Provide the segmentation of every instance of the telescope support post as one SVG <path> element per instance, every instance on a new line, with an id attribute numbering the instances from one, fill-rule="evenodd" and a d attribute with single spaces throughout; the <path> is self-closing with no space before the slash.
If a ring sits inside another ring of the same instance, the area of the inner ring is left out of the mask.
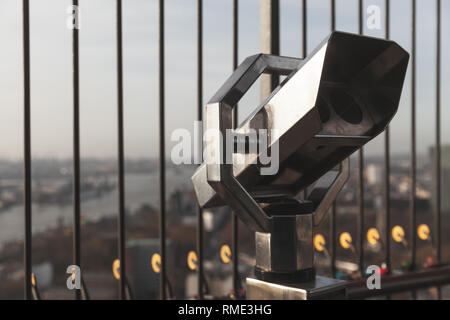
<path id="1" fill-rule="evenodd" d="M 247 299 L 251 300 L 258 299 L 298 299 L 302 300 L 311 299 L 344 299 L 346 282 L 341 280 L 332 279 L 315 275 L 313 243 L 313 204 L 308 201 L 302 201 L 290 199 L 287 199 L 265 205 L 264 210 L 271 218 L 270 232 L 255 232 L 256 262 L 254 278 L 247 278 Z"/>

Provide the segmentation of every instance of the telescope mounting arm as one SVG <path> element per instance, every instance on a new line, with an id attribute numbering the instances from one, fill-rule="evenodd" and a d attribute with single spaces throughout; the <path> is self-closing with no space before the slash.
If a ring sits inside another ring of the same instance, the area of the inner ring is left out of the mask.
<path id="1" fill-rule="evenodd" d="M 216 133 L 210 141 L 205 141 L 205 147 L 207 151 L 205 155 L 207 182 L 217 193 L 235 212 L 244 223 L 253 231 L 266 233 L 271 231 L 271 218 L 234 176 L 232 163 L 223 150 L 224 144 L 222 140 L 226 136 L 226 130 L 233 129 L 233 109 L 261 74 L 266 73 L 281 75 L 288 75 L 299 68 L 302 59 L 262 54 L 257 54 L 244 60 L 208 103 L 206 107 L 206 118 L 205 127 L 206 131 Z M 336 170 L 330 172 L 333 178 L 328 180 L 327 186 L 320 184 L 309 195 L 308 200 L 312 200 L 315 206 L 314 225 L 318 225 L 324 218 L 328 209 L 347 180 L 349 173 L 347 158 L 342 163 L 336 176 Z"/>

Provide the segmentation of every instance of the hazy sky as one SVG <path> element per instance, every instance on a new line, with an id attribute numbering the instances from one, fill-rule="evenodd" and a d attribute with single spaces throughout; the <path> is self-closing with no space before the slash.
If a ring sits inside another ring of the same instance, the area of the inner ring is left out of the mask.
<path id="1" fill-rule="evenodd" d="M 66 28 L 67 9 L 71 0 L 31 0 L 31 69 L 32 149 L 34 157 L 71 157 L 72 148 L 71 31 Z M 81 92 L 81 151 L 83 157 L 112 157 L 117 153 L 116 108 L 115 0 L 81 0 L 80 56 Z M 123 0 L 125 150 L 127 157 L 157 157 L 158 147 L 158 25 L 156 0 Z M 166 0 L 166 132 L 168 147 L 167 154 L 170 155 L 170 135 L 173 130 L 181 127 L 192 130 L 196 114 L 196 0 Z M 22 110 L 23 106 L 21 0 L 0 0 L 0 118 L 0 158 L 22 158 Z M 425 152 L 434 142 L 435 90 L 435 1 L 418 0 L 417 5 L 418 20 L 417 75 L 417 123 L 418 151 Z M 230 74 L 232 67 L 232 0 L 204 0 L 204 102 L 206 102 Z M 259 52 L 259 0 L 241 0 L 239 8 L 239 60 Z M 281 0 L 281 51 L 282 55 L 301 56 L 301 0 Z M 408 153 L 410 149 L 410 79 L 408 74 L 399 111 L 392 123 L 392 153 Z M 308 52 L 329 33 L 330 0 L 310 0 L 308 10 Z M 410 47 L 410 0 L 396 0 L 391 2 L 391 37 L 409 51 Z M 449 76 L 449 37 L 443 36 L 442 105 L 443 143 L 450 143 Z M 357 33 L 357 0 L 337 0 L 337 29 Z M 260 96 L 257 85 L 240 104 L 242 117 L 255 107 Z M 442 1 L 442 34 L 449 35 L 449 1 Z M 367 147 L 368 154 L 380 154 L 383 138 L 378 138 Z M 384 16 L 384 1 L 365 1 L 365 7 L 371 4 L 379 5 Z M 364 30 L 369 35 L 384 36 L 384 30 Z"/>

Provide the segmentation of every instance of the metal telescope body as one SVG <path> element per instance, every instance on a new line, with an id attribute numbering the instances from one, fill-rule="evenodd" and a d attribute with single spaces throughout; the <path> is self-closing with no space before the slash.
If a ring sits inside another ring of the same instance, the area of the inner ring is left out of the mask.
<path id="1" fill-rule="evenodd" d="M 261 54 L 249 57 L 241 64 L 207 104 L 205 130 L 219 132 L 221 137 L 231 137 L 227 134 L 233 127 L 233 108 L 262 73 L 288 76 L 281 83 L 240 126 L 232 131 L 232 155 L 226 154 L 220 138 L 214 138 L 204 141 L 205 161 L 191 177 L 200 207 L 207 208 L 228 205 L 251 230 L 255 231 L 256 251 L 256 278 L 251 284 L 247 278 L 248 294 L 255 298 L 277 297 L 272 295 L 278 287 L 269 284 L 305 284 L 299 297 L 293 290 L 291 298 L 328 297 L 332 287 L 342 293 L 342 283 L 326 283 L 314 274 L 312 236 L 314 227 L 323 221 L 327 211 L 348 178 L 348 157 L 384 130 L 397 111 L 409 58 L 409 54 L 393 41 L 334 31 L 305 59 L 292 58 Z M 278 169 L 274 174 L 266 175 L 260 173 L 268 164 L 262 160 L 262 152 L 247 149 L 235 150 L 235 140 L 251 144 L 250 132 L 262 132 L 267 132 L 265 153 L 278 152 Z M 305 192 L 305 200 L 296 200 L 295 196 L 301 191 Z"/>

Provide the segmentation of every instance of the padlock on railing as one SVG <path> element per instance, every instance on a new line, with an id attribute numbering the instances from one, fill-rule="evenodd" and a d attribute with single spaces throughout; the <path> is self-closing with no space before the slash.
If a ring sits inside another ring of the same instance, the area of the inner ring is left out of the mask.
<path id="1" fill-rule="evenodd" d="M 115 259 L 113 262 L 112 267 L 113 275 L 116 280 L 120 280 L 121 277 L 120 272 L 120 261 L 119 259 Z M 129 283 L 127 279 L 127 277 L 126 276 L 124 280 L 123 280 L 125 283 L 125 296 L 126 300 L 133 300 L 133 296 L 131 288 Z"/>

